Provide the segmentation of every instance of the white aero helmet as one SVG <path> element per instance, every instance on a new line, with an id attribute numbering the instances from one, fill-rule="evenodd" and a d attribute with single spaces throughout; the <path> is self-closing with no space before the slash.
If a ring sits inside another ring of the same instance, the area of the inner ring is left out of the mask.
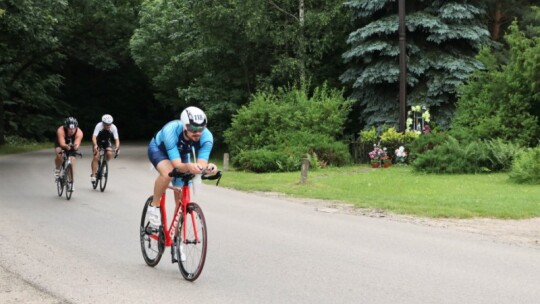
<path id="1" fill-rule="evenodd" d="M 184 129 L 188 130 L 192 132 L 199 132 L 203 131 L 207 124 L 207 118 L 204 112 L 200 109 L 196 107 L 190 106 L 182 111 L 181 116 L 180 114 L 180 119 L 183 125 Z"/>
<path id="2" fill-rule="evenodd" d="M 109 125 L 113 123 L 113 117 L 111 115 L 107 114 L 106 114 L 102 116 L 102 122 L 105 124 Z"/>

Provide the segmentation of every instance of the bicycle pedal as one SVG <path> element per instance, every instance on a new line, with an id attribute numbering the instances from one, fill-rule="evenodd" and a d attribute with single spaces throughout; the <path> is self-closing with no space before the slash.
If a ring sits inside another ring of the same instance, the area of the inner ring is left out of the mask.
<path id="1" fill-rule="evenodd" d="M 176 242 L 174 242 L 171 246 L 171 260 L 173 264 L 178 262 L 178 259 L 176 257 Z"/>
<path id="2" fill-rule="evenodd" d="M 147 227 L 145 229 L 146 234 L 158 234 L 159 230 L 158 228 L 150 226 L 151 225 L 147 225 Z"/>

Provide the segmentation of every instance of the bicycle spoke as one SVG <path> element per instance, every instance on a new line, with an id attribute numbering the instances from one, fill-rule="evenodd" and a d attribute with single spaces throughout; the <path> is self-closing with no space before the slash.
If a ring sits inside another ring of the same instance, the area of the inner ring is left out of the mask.
<path id="1" fill-rule="evenodd" d="M 190 203 L 189 210 L 187 217 L 183 217 L 177 237 L 177 244 L 181 244 L 185 258 L 184 260 L 179 263 L 180 271 L 186 280 L 192 281 L 196 280 L 202 271 L 205 262 L 207 247 L 207 238 L 206 223 L 201 209 L 196 203 Z M 178 246 L 178 254 L 180 257 L 180 246 Z"/>
<path id="2" fill-rule="evenodd" d="M 149 226 L 149 221 L 146 215 L 147 210 L 148 206 L 152 201 L 152 196 L 146 202 L 143 209 L 140 226 L 140 236 L 141 248 L 144 260 L 148 265 L 153 267 L 158 264 L 162 256 L 164 249 L 164 234 L 162 229 L 156 229 Z"/>

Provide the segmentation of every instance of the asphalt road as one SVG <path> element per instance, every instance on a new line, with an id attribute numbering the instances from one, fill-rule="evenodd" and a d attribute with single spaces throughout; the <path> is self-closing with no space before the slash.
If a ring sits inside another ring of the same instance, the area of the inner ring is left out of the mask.
<path id="1" fill-rule="evenodd" d="M 53 175 L 53 150 L 0 157 L 0 303 L 301 303 L 540 303 L 540 249 L 498 243 L 481 235 L 354 215 L 319 212 L 311 205 L 208 185 L 204 185 L 197 198 L 205 213 L 208 226 L 209 245 L 206 265 L 200 278 L 193 284 L 182 279 L 176 264 L 171 264 L 169 250 L 156 268 L 147 267 L 141 255 L 138 232 L 142 206 L 152 190 L 155 173 L 146 158 L 145 147 L 124 145 L 120 157 L 110 163 L 109 185 L 104 193 L 92 189 L 89 178 L 91 156 L 89 147 L 83 147 L 84 158 L 77 160 L 75 191 L 70 201 L 57 196 Z M 221 183 L 226 186 L 226 172 Z"/>

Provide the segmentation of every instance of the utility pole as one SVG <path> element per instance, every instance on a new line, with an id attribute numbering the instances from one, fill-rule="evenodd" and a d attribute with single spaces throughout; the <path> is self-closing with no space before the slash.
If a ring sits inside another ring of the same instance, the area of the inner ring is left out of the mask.
<path id="1" fill-rule="evenodd" d="M 400 116 L 399 117 L 399 132 L 405 132 L 406 128 L 406 74 L 407 70 L 406 57 L 406 39 L 405 16 L 405 0 L 398 0 L 399 2 L 398 8 L 399 20 L 399 46 L 400 50 L 399 63 L 400 68 L 399 101 Z"/>

